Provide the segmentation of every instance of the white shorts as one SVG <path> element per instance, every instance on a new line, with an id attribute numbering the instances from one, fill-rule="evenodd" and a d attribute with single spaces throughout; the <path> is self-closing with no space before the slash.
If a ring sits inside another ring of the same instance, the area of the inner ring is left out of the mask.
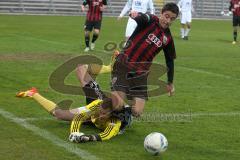
<path id="1" fill-rule="evenodd" d="M 130 37 L 134 31 L 136 29 L 137 25 L 136 21 L 131 18 L 129 18 L 128 21 L 126 28 L 125 36 L 128 37 Z"/>
<path id="2" fill-rule="evenodd" d="M 181 24 L 191 23 L 192 19 L 192 15 L 191 11 L 187 12 L 182 12 L 181 15 L 180 20 L 181 18 Z"/>

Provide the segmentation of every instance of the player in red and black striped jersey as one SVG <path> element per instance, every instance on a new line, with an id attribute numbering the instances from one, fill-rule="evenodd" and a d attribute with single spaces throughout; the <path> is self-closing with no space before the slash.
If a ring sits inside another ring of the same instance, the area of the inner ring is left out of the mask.
<path id="1" fill-rule="evenodd" d="M 230 5 L 229 10 L 233 12 L 233 39 L 234 39 L 232 43 L 232 44 L 236 44 L 237 38 L 237 29 L 239 25 L 240 27 L 240 0 L 231 0 L 230 3 Z"/>
<path id="2" fill-rule="evenodd" d="M 86 47 L 84 51 L 87 52 L 90 50 L 90 44 L 89 46 L 90 38 L 90 33 L 94 28 L 94 30 L 91 43 L 91 49 L 93 50 L 95 46 L 95 42 L 97 39 L 98 38 L 101 27 L 102 17 L 102 13 L 105 9 L 107 4 L 107 0 L 84 0 L 82 6 L 82 11 L 86 10 L 85 9 L 85 6 L 88 5 L 88 9 L 87 14 L 85 25 L 85 41 Z"/>
<path id="3" fill-rule="evenodd" d="M 133 19 L 137 22 L 138 26 L 130 38 L 125 49 L 122 52 L 123 56 L 121 57 L 126 57 L 129 64 L 131 66 L 135 69 L 136 72 L 139 72 L 149 70 L 149 68 L 154 57 L 163 49 L 165 54 L 165 55 L 169 61 L 174 59 L 176 56 L 174 44 L 169 28 L 165 28 L 165 29 L 161 26 L 160 25 L 160 21 L 158 17 L 154 15 L 138 13 L 138 15 Z"/>
<path id="4" fill-rule="evenodd" d="M 168 78 L 168 82 L 167 89 L 171 95 L 174 90 L 173 84 L 174 68 L 174 59 L 176 58 L 176 54 L 173 39 L 169 27 L 172 23 L 177 17 L 179 13 L 178 6 L 174 3 L 167 3 L 163 7 L 159 18 L 153 15 L 149 14 L 144 14 L 133 11 L 130 13 L 130 17 L 134 19 L 138 23 L 137 27 L 133 33 L 130 37 L 125 47 L 117 57 L 113 67 L 112 76 L 112 90 L 111 95 L 103 100 L 102 108 L 112 106 L 112 110 L 120 110 L 124 103 L 125 99 L 131 100 L 132 112 L 133 116 L 140 116 L 142 113 L 144 108 L 145 102 L 148 97 L 147 86 L 148 76 L 150 71 L 149 69 L 155 56 L 163 49 L 166 61 L 166 63 L 168 70 L 167 74 Z"/>

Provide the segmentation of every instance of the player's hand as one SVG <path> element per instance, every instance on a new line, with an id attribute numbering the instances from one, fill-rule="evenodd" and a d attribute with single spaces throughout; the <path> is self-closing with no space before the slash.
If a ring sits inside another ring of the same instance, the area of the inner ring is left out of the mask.
<path id="1" fill-rule="evenodd" d="M 83 135 L 78 138 L 78 143 L 82 143 L 94 141 L 97 141 L 97 139 L 95 135 Z"/>
<path id="2" fill-rule="evenodd" d="M 181 15 L 182 11 L 182 10 L 183 9 L 179 8 L 179 12 Z"/>
<path id="3" fill-rule="evenodd" d="M 168 96 L 173 96 L 175 91 L 175 88 L 173 84 L 171 83 L 167 85 L 167 88 Z"/>
<path id="4" fill-rule="evenodd" d="M 84 5 L 81 5 L 81 9 L 83 13 L 85 10 L 85 9 Z"/>
<path id="5" fill-rule="evenodd" d="M 131 18 L 136 18 L 138 16 L 138 12 L 136 11 L 132 11 L 134 10 L 130 11 L 130 14 L 129 14 Z"/>
<path id="6" fill-rule="evenodd" d="M 101 6 L 100 9 L 100 11 L 104 11 L 106 7 L 105 6 Z"/>
<path id="7" fill-rule="evenodd" d="M 119 20 L 123 17 L 121 16 L 119 16 L 118 15 L 117 20 Z"/>

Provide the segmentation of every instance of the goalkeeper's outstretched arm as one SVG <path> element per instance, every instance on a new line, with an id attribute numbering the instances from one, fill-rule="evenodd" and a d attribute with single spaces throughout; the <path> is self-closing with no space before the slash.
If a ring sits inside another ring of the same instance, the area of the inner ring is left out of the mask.
<path id="1" fill-rule="evenodd" d="M 85 135 L 82 133 L 77 129 L 76 129 L 79 125 L 80 128 L 81 123 L 76 124 L 72 126 L 74 130 L 71 130 L 72 133 L 70 134 L 69 139 L 72 142 L 78 143 L 82 143 L 94 141 L 101 141 L 108 140 L 117 135 L 119 132 L 121 124 L 121 121 L 119 119 L 115 118 L 111 118 L 107 123 L 107 126 L 104 131 L 98 134 Z M 75 130 L 74 128 L 75 127 Z"/>
<path id="2" fill-rule="evenodd" d="M 121 121 L 119 119 L 115 118 L 111 118 L 110 121 L 109 121 L 107 126 L 104 131 L 100 133 L 96 136 L 97 140 L 101 141 L 108 140 L 117 135 L 119 132 L 121 124 Z"/>

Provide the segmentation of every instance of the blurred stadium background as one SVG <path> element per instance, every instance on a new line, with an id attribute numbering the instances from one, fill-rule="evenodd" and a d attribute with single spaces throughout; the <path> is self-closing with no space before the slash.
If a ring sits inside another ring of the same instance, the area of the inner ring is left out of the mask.
<path id="1" fill-rule="evenodd" d="M 64 15 L 82 15 L 80 5 L 82 4 L 82 0 L 0 0 L 0 13 L 17 14 L 37 14 Z M 224 10 L 228 10 L 229 4 L 229 0 L 193 0 L 194 8 L 195 8 L 195 12 L 193 16 L 195 18 L 222 18 L 220 13 Z M 110 16 L 118 16 L 126 2 L 126 0 L 108 0 L 109 8 L 104 14 Z M 155 7 L 156 9 L 156 13 L 159 13 L 161 7 L 164 3 L 171 2 L 176 2 L 179 0 L 154 0 Z"/>

